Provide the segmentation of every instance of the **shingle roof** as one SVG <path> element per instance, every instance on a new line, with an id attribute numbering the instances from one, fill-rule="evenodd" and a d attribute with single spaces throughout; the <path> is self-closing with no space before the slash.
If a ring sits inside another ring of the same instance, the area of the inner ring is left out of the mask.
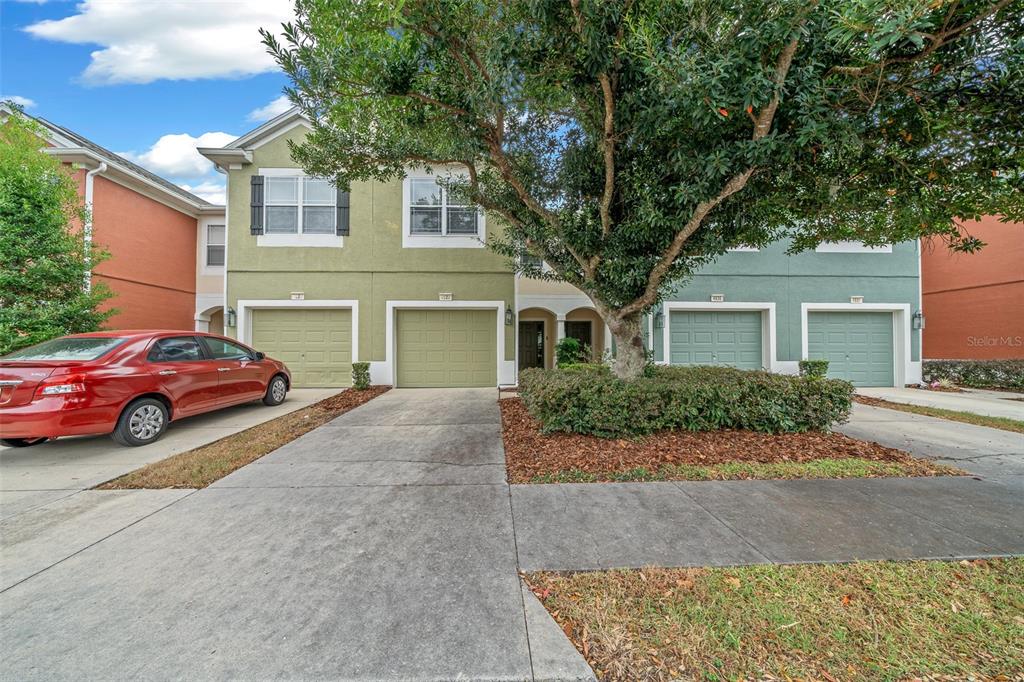
<path id="1" fill-rule="evenodd" d="M 40 117 L 32 117 L 42 125 L 59 135 L 67 138 L 83 148 L 90 150 L 125 167 L 157 184 L 169 192 L 197 205 L 201 208 L 219 206 L 195 195 L 167 180 L 74 132 Z"/>

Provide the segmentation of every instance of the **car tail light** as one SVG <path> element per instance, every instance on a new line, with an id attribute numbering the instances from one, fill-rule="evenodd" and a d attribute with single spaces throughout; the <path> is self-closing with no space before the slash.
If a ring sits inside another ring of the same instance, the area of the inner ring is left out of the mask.
<path id="1" fill-rule="evenodd" d="M 86 390 L 84 381 L 85 377 L 80 375 L 66 375 L 62 376 L 53 376 L 42 382 L 37 389 L 37 396 L 47 396 L 64 395 L 82 393 Z"/>

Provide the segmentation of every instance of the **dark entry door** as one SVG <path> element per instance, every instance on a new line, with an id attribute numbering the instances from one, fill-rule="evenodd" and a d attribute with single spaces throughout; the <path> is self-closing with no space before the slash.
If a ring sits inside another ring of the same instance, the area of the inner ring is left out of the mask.
<path id="1" fill-rule="evenodd" d="M 544 321 L 519 321 L 519 369 L 533 367 L 544 368 Z"/>
<path id="2" fill-rule="evenodd" d="M 582 345 L 592 349 L 592 321 L 567 321 L 565 324 L 566 336 L 576 339 Z"/>

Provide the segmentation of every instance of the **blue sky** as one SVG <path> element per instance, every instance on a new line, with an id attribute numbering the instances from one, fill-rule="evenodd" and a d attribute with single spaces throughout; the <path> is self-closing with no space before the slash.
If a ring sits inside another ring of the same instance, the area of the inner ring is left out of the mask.
<path id="1" fill-rule="evenodd" d="M 24 102 L 27 113 L 44 117 L 127 157 L 211 200 L 220 200 L 224 180 L 194 150 L 195 146 L 218 146 L 249 130 L 287 105 L 280 99 L 286 80 L 263 50 L 257 31 L 260 26 L 275 28 L 291 17 L 291 0 L 86 0 L 78 2 L 0 0 L 0 98 Z"/>

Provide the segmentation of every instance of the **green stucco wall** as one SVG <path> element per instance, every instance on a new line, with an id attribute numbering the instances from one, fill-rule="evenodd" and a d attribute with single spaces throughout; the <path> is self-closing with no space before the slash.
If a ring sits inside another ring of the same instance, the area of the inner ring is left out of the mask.
<path id="1" fill-rule="evenodd" d="M 911 313 L 919 309 L 919 247 L 915 241 L 894 245 L 891 253 L 828 253 L 806 252 L 790 256 L 786 252 L 788 241 L 781 241 L 755 252 L 729 252 L 676 290 L 667 300 L 678 301 L 709 302 L 712 294 L 724 294 L 726 302 L 775 302 L 777 318 L 777 361 L 796 361 L 801 359 L 801 303 L 848 303 L 851 296 L 864 296 L 864 303 L 892 303 L 909 304 Z M 911 361 L 920 360 L 920 330 L 912 330 L 911 335 Z M 656 361 L 664 359 L 662 329 L 656 329 L 653 341 Z"/>
<path id="2" fill-rule="evenodd" d="M 514 304 L 514 280 L 501 257 L 484 248 L 436 249 L 402 247 L 402 181 L 354 183 L 350 191 L 350 236 L 344 238 L 343 248 L 257 247 L 257 237 L 250 235 L 250 177 L 263 168 L 294 168 L 286 140 L 301 141 L 306 129 L 300 127 L 252 150 L 253 163 L 229 173 L 228 202 L 227 302 L 237 309 L 238 299 L 288 299 L 291 291 L 302 291 L 306 299 L 355 299 L 359 301 L 359 361 L 385 361 L 385 304 L 387 300 L 438 300 L 438 293 L 452 293 L 454 300 L 502 301 Z M 514 359 L 514 326 L 505 326 L 505 360 Z M 494 229 L 494 221 L 486 221 L 486 231 Z"/>

